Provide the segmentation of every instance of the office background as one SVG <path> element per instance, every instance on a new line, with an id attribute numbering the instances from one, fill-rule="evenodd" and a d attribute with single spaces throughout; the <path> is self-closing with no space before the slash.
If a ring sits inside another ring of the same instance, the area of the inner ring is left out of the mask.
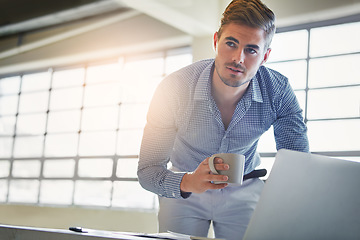
<path id="1" fill-rule="evenodd" d="M 218 0 L 145 0 L 61 1 L 49 4 L 50 1 L 1 1 L 0 14 L 0 198 L 0 224 L 6 224 L 58 228 L 66 228 L 71 225 L 79 225 L 92 228 L 123 231 L 156 232 L 157 197 L 138 186 L 136 176 L 137 158 L 148 105 L 156 85 L 169 73 L 196 60 L 213 57 L 213 33 L 217 30 L 221 14 L 230 1 Z M 263 0 L 277 15 L 278 32 L 274 38 L 270 59 L 267 66 L 278 70 L 288 76 L 304 111 L 304 117 L 309 129 L 310 151 L 355 161 L 360 160 L 360 75 L 356 64 L 360 58 L 360 1 L 303 0 Z M 259 141 L 259 150 L 263 158 L 263 166 L 270 170 L 276 151 L 271 130 Z"/>

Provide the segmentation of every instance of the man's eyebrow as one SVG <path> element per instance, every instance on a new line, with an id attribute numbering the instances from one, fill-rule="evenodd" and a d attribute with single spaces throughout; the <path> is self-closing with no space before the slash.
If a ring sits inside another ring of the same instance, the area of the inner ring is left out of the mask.
<path id="1" fill-rule="evenodd" d="M 225 38 L 225 39 L 232 41 L 238 44 L 239 44 L 239 40 L 238 40 L 235 38 L 230 36 Z M 256 49 L 260 49 L 260 47 L 258 45 L 254 44 L 249 44 L 245 46 Z"/>
<path id="2" fill-rule="evenodd" d="M 254 49 L 258 49 L 257 50 L 261 48 L 257 45 L 253 44 L 249 44 L 246 46 Z"/>
<path id="3" fill-rule="evenodd" d="M 239 42 L 236 38 L 229 36 L 230 37 L 226 37 L 225 39 L 233 41 L 238 44 L 239 44 Z"/>

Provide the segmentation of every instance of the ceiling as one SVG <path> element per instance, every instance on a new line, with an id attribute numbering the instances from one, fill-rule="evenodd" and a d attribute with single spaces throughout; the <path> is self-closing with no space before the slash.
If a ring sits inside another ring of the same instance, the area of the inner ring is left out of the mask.
<path id="1" fill-rule="evenodd" d="M 223 5 L 219 7 L 222 9 L 232 0 L 123 0 L 13 0 L 0 0 L 0 38 L 37 29 L 79 20 L 113 13 L 136 12 L 143 13 L 170 25 L 191 35 L 202 35 L 212 33 L 212 27 L 210 31 L 209 25 L 213 26 L 218 24 L 218 19 L 215 19 L 216 22 L 211 22 L 215 16 L 221 15 L 218 4 Z M 277 25 L 295 24 L 300 22 L 313 21 L 329 18 L 336 18 L 360 13 L 360 0 L 304 0 L 300 1 L 296 0 L 262 0 L 277 14 Z"/>
<path id="2" fill-rule="evenodd" d="M 20 22 L 46 15 L 55 13 L 61 11 L 67 10 L 81 6 L 85 4 L 94 3 L 100 0 L 63 0 L 59 1 L 37 0 L 31 0 L 33 1 L 25 0 L 0 0 L 0 6 L 1 4 L 0 13 L 0 25 L 1 27 L 6 25 L 19 23 Z"/>
<path id="3" fill-rule="evenodd" d="M 0 37 L 2 37 L 54 25 L 96 16 L 101 14 L 112 13 L 117 11 L 122 12 L 129 10 L 129 8 L 125 7 L 120 1 L 114 0 L 60 0 L 56 1 L 46 0 L 0 0 Z"/>

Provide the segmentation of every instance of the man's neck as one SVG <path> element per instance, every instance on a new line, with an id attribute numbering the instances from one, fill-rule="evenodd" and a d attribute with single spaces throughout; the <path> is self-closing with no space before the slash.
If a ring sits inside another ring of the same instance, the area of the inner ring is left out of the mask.
<path id="1" fill-rule="evenodd" d="M 221 114 L 222 119 L 225 129 L 227 129 L 232 119 L 235 110 L 238 103 L 241 99 L 245 93 L 250 83 L 248 82 L 238 87 L 231 87 L 224 84 L 220 79 L 216 79 L 212 78 L 212 95 Z"/>
<path id="2" fill-rule="evenodd" d="M 236 106 L 237 104 L 241 99 L 246 91 L 248 87 L 250 82 L 248 82 L 238 87 L 233 87 L 225 85 L 220 79 L 214 79 L 213 77 L 212 82 L 212 95 L 214 98 L 216 103 L 220 105 L 225 105 Z"/>

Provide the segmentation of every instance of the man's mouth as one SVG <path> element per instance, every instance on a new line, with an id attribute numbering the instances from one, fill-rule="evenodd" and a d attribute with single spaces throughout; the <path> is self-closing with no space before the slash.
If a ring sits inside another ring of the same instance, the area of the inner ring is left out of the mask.
<path id="1" fill-rule="evenodd" d="M 228 66 L 227 67 L 228 69 L 236 73 L 244 73 L 245 69 L 241 67 L 239 68 Z"/>
<path id="2" fill-rule="evenodd" d="M 234 69 L 236 68 L 229 67 L 230 70 L 237 72 L 243 72 L 238 69 Z"/>

